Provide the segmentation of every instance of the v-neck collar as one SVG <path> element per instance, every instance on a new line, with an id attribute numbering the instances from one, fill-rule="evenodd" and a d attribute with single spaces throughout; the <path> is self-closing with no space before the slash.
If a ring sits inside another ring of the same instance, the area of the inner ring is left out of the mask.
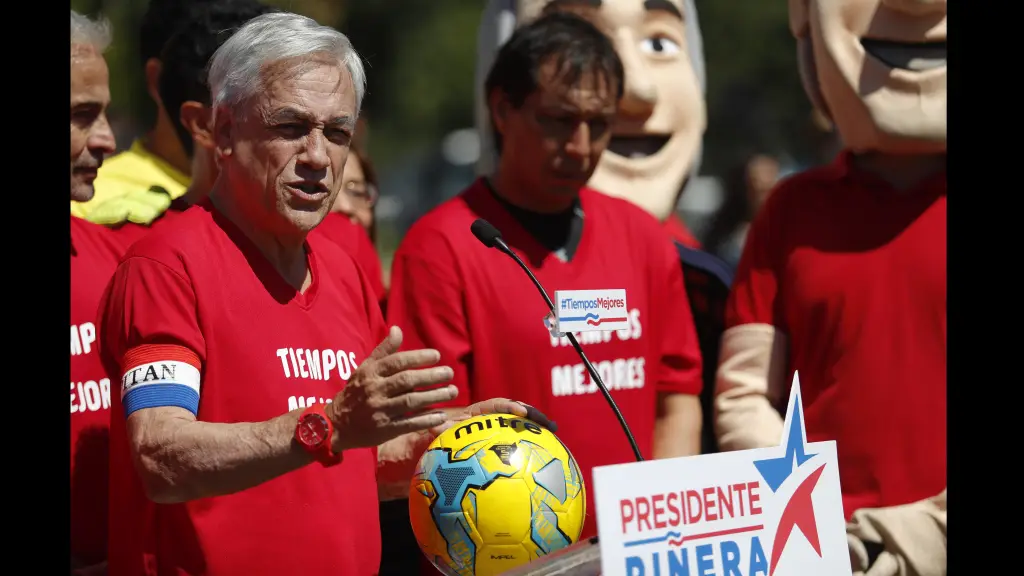
<path id="1" fill-rule="evenodd" d="M 199 205 L 210 212 L 215 224 L 220 227 L 239 249 L 255 273 L 273 297 L 279 302 L 285 304 L 293 304 L 302 309 L 309 309 L 314 303 L 319 291 L 319 272 L 317 258 L 310 246 L 308 239 L 304 242 L 304 251 L 311 278 L 310 284 L 305 292 L 301 292 L 288 283 L 284 277 L 251 240 L 207 199 Z"/>
<path id="2" fill-rule="evenodd" d="M 580 264 L 586 261 L 593 236 L 593 224 L 583 226 L 580 239 L 573 258 L 568 261 L 563 260 L 556 252 L 551 250 L 534 237 L 491 193 L 486 182 L 481 176 L 466 195 L 466 202 L 473 211 L 496 226 L 509 246 L 518 253 L 533 269 L 538 270 L 554 266 L 565 270 L 570 273 L 574 273 Z M 581 189 L 579 199 L 579 206 L 584 215 L 591 214 L 587 207 L 590 205 L 588 189 Z"/>

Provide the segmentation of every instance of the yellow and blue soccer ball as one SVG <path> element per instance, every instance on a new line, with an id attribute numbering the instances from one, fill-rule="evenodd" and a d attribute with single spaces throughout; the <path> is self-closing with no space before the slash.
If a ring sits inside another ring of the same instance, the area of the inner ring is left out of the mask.
<path id="1" fill-rule="evenodd" d="M 568 450 L 554 434 L 532 421 L 504 414 L 487 414 L 460 422 L 437 437 L 422 456 L 411 483 L 409 503 L 412 528 L 421 549 L 439 570 L 448 576 L 486 576 L 495 575 L 575 543 L 580 535 L 586 513 L 586 496 L 583 480 L 577 464 Z"/>

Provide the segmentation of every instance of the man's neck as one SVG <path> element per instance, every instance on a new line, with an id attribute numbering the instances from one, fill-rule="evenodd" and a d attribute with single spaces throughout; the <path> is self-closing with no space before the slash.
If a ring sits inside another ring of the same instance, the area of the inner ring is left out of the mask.
<path id="1" fill-rule="evenodd" d="M 307 264 L 304 235 L 282 236 L 252 225 L 251 220 L 238 209 L 236 203 L 231 200 L 225 188 L 231 185 L 222 178 L 208 194 L 210 201 L 219 212 L 239 229 L 256 247 L 285 280 L 294 288 L 304 293 L 311 283 L 311 275 Z"/>
<path id="2" fill-rule="evenodd" d="M 192 178 L 188 187 L 182 197 L 183 201 L 189 205 L 196 205 L 203 201 L 209 194 L 216 182 L 216 177 L 210 175 L 208 171 L 203 169 L 201 164 L 192 175 Z"/>
<path id="3" fill-rule="evenodd" d="M 884 180 L 899 191 L 904 191 L 914 188 L 917 184 L 946 169 L 946 153 L 910 155 L 887 154 L 878 152 L 869 152 L 853 155 L 853 165 L 860 170 L 867 172 Z"/>
<path id="4" fill-rule="evenodd" d="M 155 126 L 144 136 L 143 145 L 148 151 L 162 159 L 183 174 L 190 175 L 191 169 L 191 163 L 184 150 L 173 127 L 163 114 L 159 114 Z"/>
<path id="5" fill-rule="evenodd" d="M 572 207 L 576 198 L 568 197 L 559 197 L 544 194 L 540 191 L 533 190 L 519 178 L 520 172 L 500 164 L 495 173 L 489 179 L 492 188 L 496 194 L 509 203 L 522 209 L 541 214 L 554 214 L 566 211 Z"/>

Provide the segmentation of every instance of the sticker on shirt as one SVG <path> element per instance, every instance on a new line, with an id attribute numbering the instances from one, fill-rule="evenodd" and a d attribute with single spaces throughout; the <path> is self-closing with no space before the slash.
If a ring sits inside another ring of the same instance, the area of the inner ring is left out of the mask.
<path id="1" fill-rule="evenodd" d="M 608 289 L 604 290 L 581 290 L 555 291 L 556 312 L 553 332 L 558 333 L 622 330 L 629 328 L 629 316 L 626 304 L 626 291 L 622 289 Z"/>

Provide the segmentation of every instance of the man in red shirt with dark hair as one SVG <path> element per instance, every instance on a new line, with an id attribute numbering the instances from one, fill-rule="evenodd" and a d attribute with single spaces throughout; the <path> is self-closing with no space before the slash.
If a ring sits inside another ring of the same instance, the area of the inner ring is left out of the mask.
<path id="1" fill-rule="evenodd" d="M 108 434 L 110 411 L 111 376 L 101 364 L 97 312 L 103 292 L 117 265 L 122 249 L 109 230 L 72 215 L 70 224 L 71 240 L 70 332 L 71 520 L 71 567 L 73 571 L 101 565 L 106 557 Z M 94 21 L 71 10 L 71 135 L 70 196 L 73 201 L 86 202 L 94 195 L 93 181 L 105 155 L 115 152 L 115 139 L 106 115 L 110 99 L 108 70 L 103 54 L 111 39 L 110 26 L 104 21 Z"/>
<path id="2" fill-rule="evenodd" d="M 946 1 L 887 2 L 843 2 L 835 0 L 796 0 L 789 2 L 791 27 L 798 41 L 801 70 L 813 104 L 832 118 L 845 147 L 834 163 L 793 176 L 778 185 L 752 224 L 730 296 L 716 387 L 716 431 L 721 448 L 731 450 L 779 445 L 783 429 L 782 414 L 794 371 L 800 372 L 808 441 L 836 440 L 854 574 L 941 576 L 946 573 L 946 144 Z"/>
<path id="3" fill-rule="evenodd" d="M 121 575 L 190 575 L 376 574 L 381 558 L 377 498 L 397 483 L 405 490 L 421 451 L 451 421 L 488 411 L 543 418 L 521 404 L 498 398 L 450 413 L 429 407 L 456 398 L 456 386 L 438 386 L 453 377 L 435 349 L 399 350 L 402 331 L 386 326 L 368 281 L 348 253 L 311 232 L 322 221 L 340 189 L 342 171 L 366 84 L 361 60 L 344 35 L 298 14 L 274 13 L 253 18 L 217 49 L 210 65 L 214 140 L 221 171 L 208 199 L 135 243 L 116 270 L 104 308 L 105 360 L 122 375 L 111 418 L 110 573 Z"/>
<path id="4" fill-rule="evenodd" d="M 544 323 L 548 308 L 516 263 L 482 246 L 469 230 L 476 218 L 488 219 L 549 290 L 625 288 L 630 326 L 625 330 L 582 333 L 579 338 L 626 418 L 645 457 L 660 458 L 698 453 L 701 423 L 701 362 L 677 253 L 654 218 L 635 205 L 585 187 L 607 143 L 625 80 L 621 61 L 606 36 L 586 20 L 567 13 L 549 14 L 518 29 L 499 52 L 486 83 L 500 156 L 497 172 L 425 215 L 409 231 L 395 256 L 388 308 L 389 319 L 404 329 L 408 342 L 440 350 L 443 362 L 456 368 L 453 382 L 463 391 L 458 402 L 512 393 L 560 421 L 559 436 L 577 460 L 588 483 L 592 467 L 631 461 L 635 457 L 612 412 L 566 338 L 552 337 Z M 594 535 L 596 526 L 590 513 L 582 537 Z"/>

